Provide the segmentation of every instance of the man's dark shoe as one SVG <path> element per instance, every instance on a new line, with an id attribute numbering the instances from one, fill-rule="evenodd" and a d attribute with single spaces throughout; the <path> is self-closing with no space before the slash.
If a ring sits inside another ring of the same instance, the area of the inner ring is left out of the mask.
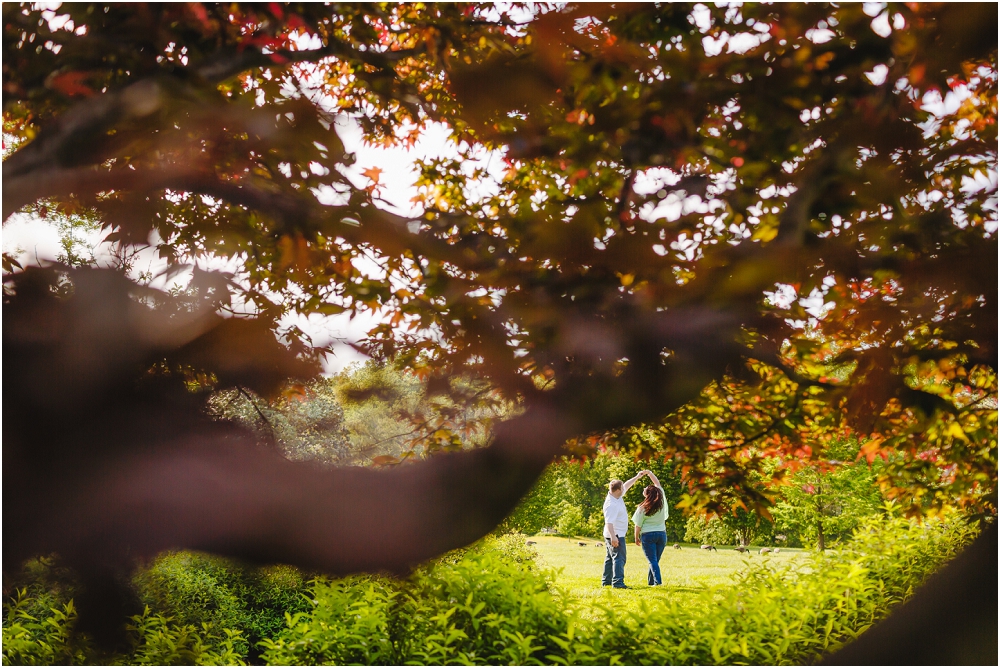
<path id="1" fill-rule="evenodd" d="M 619 589 L 629 589 L 629 587 L 623 585 L 621 586 L 615 586 L 612 588 Z"/>

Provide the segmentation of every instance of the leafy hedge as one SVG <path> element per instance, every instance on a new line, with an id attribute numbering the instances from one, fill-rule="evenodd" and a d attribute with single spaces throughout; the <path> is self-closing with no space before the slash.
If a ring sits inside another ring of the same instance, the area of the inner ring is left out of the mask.
<path id="1" fill-rule="evenodd" d="M 206 624 L 215 629 L 239 629 L 242 633 L 233 643 L 239 655 L 254 658 L 259 654 L 258 642 L 275 635 L 285 628 L 286 614 L 309 609 L 308 581 L 299 570 L 286 566 L 250 567 L 207 554 L 187 552 L 169 552 L 163 554 L 134 578 L 136 590 L 142 603 L 178 624 L 200 628 Z M 219 649 L 226 636 L 219 636 L 214 644 Z"/>
<path id="2" fill-rule="evenodd" d="M 72 575 L 47 558 L 30 561 L 21 577 L 22 585 L 4 605 L 3 664 L 33 665 L 104 663 L 128 665 L 234 665 L 259 658 L 259 642 L 285 629 L 286 613 L 309 609 L 309 583 L 299 570 L 285 566 L 254 568 L 206 554 L 186 552 L 167 552 L 136 574 L 133 582 L 137 597 L 145 610 L 128 621 L 130 652 L 113 656 L 100 655 L 83 636 L 71 632 L 77 616 L 72 597 L 75 593 Z"/>
<path id="3" fill-rule="evenodd" d="M 26 589 L 20 589 L 6 606 L 3 629 L 3 665 L 243 665 L 243 658 L 237 647 L 241 642 L 241 632 L 225 629 L 217 631 L 207 622 L 200 626 L 177 624 L 170 618 L 151 612 L 147 606 L 142 614 L 133 617 L 128 627 L 132 648 L 127 654 L 109 656 L 94 650 L 86 637 L 73 633 L 76 611 L 72 600 L 40 610 L 39 600 L 28 595 Z"/>
<path id="4" fill-rule="evenodd" d="M 313 611 L 289 616 L 289 628 L 274 640 L 264 642 L 264 658 L 271 664 L 301 665 L 320 664 L 395 664 L 452 665 L 488 664 L 525 665 L 538 656 L 559 650 L 554 640 L 566 632 L 567 617 L 563 599 L 552 591 L 550 575 L 537 572 L 533 556 L 523 545 L 523 536 L 510 536 L 494 540 L 418 571 L 407 582 L 365 577 L 315 583 Z"/>
<path id="5" fill-rule="evenodd" d="M 539 569 L 522 535 L 491 538 L 470 549 L 452 553 L 401 581 L 372 576 L 314 580 L 298 608 L 285 611 L 283 629 L 259 642 L 260 660 L 275 664 L 570 664 L 806 664 L 864 631 L 970 541 L 974 531 L 958 520 L 930 520 L 921 525 L 899 517 L 888 517 L 864 525 L 844 548 L 803 557 L 777 568 L 761 558 L 738 575 L 731 584 L 705 591 L 696 603 L 655 602 L 630 611 L 594 606 L 570 599 L 554 585 L 552 573 Z M 199 559 L 181 554 L 166 557 L 179 581 L 168 585 L 171 570 L 160 564 L 158 589 L 148 584 L 150 573 L 137 579 L 147 597 L 159 598 L 171 613 L 147 611 L 132 621 L 133 650 L 127 655 L 101 658 L 71 631 L 75 615 L 72 605 L 44 588 L 25 592 L 5 604 L 3 663 L 235 664 L 247 660 L 247 627 L 228 630 L 216 624 L 241 606 L 216 606 L 230 600 L 222 590 L 198 598 L 194 581 L 206 582 L 206 566 L 195 578 Z M 248 594 L 232 584 L 246 579 L 229 571 L 212 576 L 240 600 Z"/>

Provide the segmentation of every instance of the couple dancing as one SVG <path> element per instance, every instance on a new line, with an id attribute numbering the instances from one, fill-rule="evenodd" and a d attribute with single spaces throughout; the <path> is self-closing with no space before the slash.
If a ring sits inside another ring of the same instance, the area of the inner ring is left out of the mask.
<path id="1" fill-rule="evenodd" d="M 658 479 L 650 470 L 644 470 L 628 481 L 612 480 L 609 484 L 609 491 L 603 506 L 605 524 L 604 533 L 606 553 L 602 586 L 612 586 L 619 589 L 626 589 L 624 582 L 624 568 L 626 560 L 626 540 L 629 518 L 623 498 L 624 493 L 643 476 L 649 476 L 651 484 L 644 488 L 644 499 L 631 518 L 635 526 L 635 542 L 642 547 L 649 564 L 647 581 L 650 586 L 657 586 L 662 584 L 659 562 L 666 545 L 665 521 L 668 515 L 664 492 Z"/>

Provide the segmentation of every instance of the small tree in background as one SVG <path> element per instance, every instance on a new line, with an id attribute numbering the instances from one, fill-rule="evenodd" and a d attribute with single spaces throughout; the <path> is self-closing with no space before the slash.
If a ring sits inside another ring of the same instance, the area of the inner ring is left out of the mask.
<path id="1" fill-rule="evenodd" d="M 694 515 L 688 518 L 685 528 L 684 541 L 698 544 L 731 545 L 735 543 L 737 539 L 733 531 L 721 521 L 718 516 L 706 517 L 702 515 Z"/>
<path id="2" fill-rule="evenodd" d="M 879 513 L 885 500 L 877 484 L 878 473 L 882 466 L 880 460 L 871 463 L 858 457 L 861 448 L 857 440 L 851 439 L 831 445 L 825 453 L 832 459 L 804 467 L 791 476 L 773 510 L 776 523 L 775 531 L 796 537 L 806 544 L 813 544 L 822 551 L 831 542 L 847 539 L 863 519 Z"/>

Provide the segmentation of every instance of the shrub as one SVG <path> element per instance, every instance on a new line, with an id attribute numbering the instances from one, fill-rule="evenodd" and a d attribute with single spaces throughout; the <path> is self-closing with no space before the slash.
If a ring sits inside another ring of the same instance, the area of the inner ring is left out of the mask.
<path id="1" fill-rule="evenodd" d="M 523 546 L 523 536 L 492 538 L 452 559 L 447 559 L 420 569 L 404 583 L 381 578 L 350 578 L 338 581 L 317 580 L 313 588 L 313 610 L 288 617 L 288 629 L 277 638 L 262 642 L 267 663 L 295 665 L 336 663 L 455 664 L 518 665 L 541 662 L 546 654 L 558 648 L 551 640 L 565 631 L 565 605 L 559 595 L 551 590 L 551 576 L 535 567 L 532 552 Z"/>
<path id="2" fill-rule="evenodd" d="M 522 500 L 512 513 L 503 521 L 498 529 L 499 532 L 512 531 L 532 535 L 537 534 L 541 529 L 554 526 L 557 520 L 556 505 L 559 499 L 559 488 L 557 475 L 554 467 L 550 467 L 539 479 L 531 490 Z"/>
<path id="3" fill-rule="evenodd" d="M 276 634 L 286 626 L 284 615 L 308 609 L 306 596 L 307 582 L 299 570 L 286 566 L 252 567 L 210 555 L 191 552 L 169 552 L 161 555 L 147 568 L 139 572 L 134 579 L 136 591 L 144 604 L 174 620 L 180 625 L 201 628 L 207 624 L 210 628 L 238 630 L 242 633 L 233 640 L 235 649 L 240 656 L 255 658 L 258 653 L 257 643 Z M 212 638 L 219 643 L 228 642 L 228 637 L 222 632 Z"/>
<path id="4" fill-rule="evenodd" d="M 86 636 L 74 632 L 77 613 L 72 600 L 45 607 L 54 600 L 44 594 L 29 596 L 26 589 L 20 589 L 7 605 L 3 631 L 3 665 L 68 665 L 109 663 L 115 665 L 245 665 L 237 648 L 242 641 L 240 631 L 224 630 L 217 632 L 207 623 L 198 628 L 192 625 L 177 624 L 171 619 L 160 614 L 152 614 L 147 606 L 143 614 L 133 616 L 128 627 L 131 652 L 108 658 L 94 651 Z"/>
<path id="5" fill-rule="evenodd" d="M 172 619 L 161 614 L 151 612 L 148 605 L 142 614 L 133 616 L 128 627 L 132 644 L 132 651 L 114 663 L 121 665 L 246 665 L 243 659 L 245 643 L 241 632 L 228 629 L 217 631 L 208 623 L 203 623 L 200 628 L 190 624 L 178 624 Z"/>
<path id="6" fill-rule="evenodd" d="M 320 579 L 313 583 L 312 606 L 310 610 L 286 615 L 287 629 L 274 639 L 264 639 L 261 643 L 264 659 L 268 664 L 289 665 L 352 664 L 383 665 L 397 663 L 390 629 L 395 599 L 398 594 L 387 581 L 379 578 L 359 578 L 331 581 Z"/>
<path id="7" fill-rule="evenodd" d="M 184 626 L 200 628 L 204 623 L 216 628 L 242 629 L 248 622 L 242 603 L 233 587 L 225 560 L 208 555 L 189 552 L 169 552 L 160 556 L 146 569 L 139 572 L 134 579 L 138 595 L 143 604 Z M 240 650 L 244 655 L 248 648 L 244 640 Z"/>
<path id="8" fill-rule="evenodd" d="M 60 603 L 45 595 L 29 596 L 27 589 L 19 589 L 8 604 L 4 620 L 2 660 L 4 665 L 50 665 L 83 663 L 87 652 L 85 640 L 73 638 L 73 626 L 76 619 L 76 612 L 72 601 Z"/>
<path id="9" fill-rule="evenodd" d="M 701 516 L 691 516 L 686 523 L 684 540 L 688 542 L 702 544 L 727 545 L 736 544 L 737 538 L 734 532 L 717 517 L 705 518 Z"/>
<path id="10" fill-rule="evenodd" d="M 500 534 L 494 533 L 475 545 L 471 550 L 486 553 L 495 553 L 504 560 L 514 564 L 529 565 L 533 568 L 538 555 L 537 549 L 527 544 L 527 536 L 519 533 L 504 533 Z"/>
<path id="11" fill-rule="evenodd" d="M 134 650 L 116 660 L 128 663 L 161 663 L 202 664 L 225 663 L 258 658 L 258 641 L 274 635 L 286 627 L 285 614 L 309 608 L 305 595 L 308 583 L 299 570 L 285 566 L 254 568 L 205 554 L 168 551 L 134 576 L 135 591 L 147 612 L 132 618 L 128 634 Z M 84 661 L 115 662 L 113 657 L 97 658 L 84 636 L 72 633 L 77 614 L 73 602 L 75 581 L 72 573 L 56 566 L 54 560 L 47 558 L 28 561 L 19 577 L 15 596 L 5 602 L 4 637 L 4 663 L 30 664 L 79 663 Z"/>

